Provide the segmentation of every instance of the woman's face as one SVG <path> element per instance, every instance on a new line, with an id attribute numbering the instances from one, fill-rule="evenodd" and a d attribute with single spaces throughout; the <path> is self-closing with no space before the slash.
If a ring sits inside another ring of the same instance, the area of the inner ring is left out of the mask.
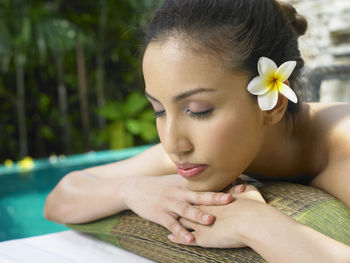
<path id="1" fill-rule="evenodd" d="M 152 43 L 147 47 L 143 61 L 143 67 L 146 89 L 146 94 L 156 113 L 157 117 L 156 123 L 161 143 L 171 159 L 182 171 L 188 188 L 197 191 L 219 191 L 227 186 L 246 170 L 249 165 L 255 158 L 261 146 L 263 135 L 263 119 L 255 98 L 250 95 L 246 90 L 249 80 L 245 74 L 237 72 L 230 72 L 224 69 L 214 57 L 205 54 L 201 55 L 184 49 L 179 41 L 174 39 L 161 43 Z"/>

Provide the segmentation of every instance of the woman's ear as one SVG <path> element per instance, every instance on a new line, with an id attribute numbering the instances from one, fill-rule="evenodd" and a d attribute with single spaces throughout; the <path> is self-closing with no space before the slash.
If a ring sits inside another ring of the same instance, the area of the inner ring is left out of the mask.
<path id="1" fill-rule="evenodd" d="M 278 100 L 276 105 L 273 109 L 266 111 L 264 111 L 264 124 L 267 125 L 273 125 L 278 123 L 283 117 L 286 111 L 288 103 L 288 99 L 286 97 L 279 93 L 278 96 Z M 290 84 L 288 80 L 284 82 L 286 85 L 290 86 Z"/>

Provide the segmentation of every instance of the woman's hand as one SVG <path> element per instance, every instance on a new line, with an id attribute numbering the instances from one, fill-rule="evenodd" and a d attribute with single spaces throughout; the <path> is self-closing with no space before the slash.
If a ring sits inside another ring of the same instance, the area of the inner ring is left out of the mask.
<path id="1" fill-rule="evenodd" d="M 170 175 L 168 176 L 145 176 L 133 177 L 129 179 L 123 188 L 123 197 L 125 205 L 125 209 L 130 209 L 140 216 L 163 226 L 169 230 L 173 235 L 177 236 L 179 241 L 184 244 L 190 244 L 195 240 L 194 236 L 177 220 L 180 218 L 186 219 L 186 222 L 194 222 L 200 225 L 209 225 L 213 223 L 216 218 L 208 211 L 204 212 L 198 205 L 202 205 L 204 209 L 206 206 L 225 205 L 233 202 L 233 195 L 226 193 L 200 192 L 189 191 L 182 187 L 182 178 L 177 175 Z"/>
<path id="2" fill-rule="evenodd" d="M 229 248 L 234 248 L 248 246 L 254 250 L 267 261 L 272 263 L 277 262 L 305 262 L 309 263 L 314 262 L 350 262 L 350 247 L 311 228 L 296 221 L 287 215 L 269 205 L 265 204 L 259 192 L 250 186 L 247 186 L 247 190 L 242 193 L 233 193 L 236 200 L 228 205 L 213 207 L 199 207 L 203 210 L 209 213 L 215 214 L 217 220 L 210 226 L 199 225 L 181 217 L 180 222 L 189 229 L 195 230 L 192 232 L 197 240 L 190 245 L 196 245 L 204 247 Z M 170 240 L 177 243 L 181 243 L 176 236 L 171 236 Z"/>
<path id="3" fill-rule="evenodd" d="M 192 234 L 195 236 L 195 241 L 190 245 L 195 245 L 205 247 L 232 248 L 243 247 L 245 246 L 240 235 L 239 226 L 246 216 L 256 216 L 251 214 L 256 206 L 260 206 L 265 203 L 265 201 L 256 187 L 249 185 L 238 185 L 231 188 L 229 191 L 236 200 L 229 204 L 221 206 L 201 206 L 200 209 L 210 214 L 215 215 L 216 219 L 212 225 L 208 226 L 202 225 L 191 221 L 185 218 L 181 218 L 179 221 L 189 230 L 193 230 Z M 176 243 L 185 244 L 175 235 L 169 235 L 170 240 Z"/>

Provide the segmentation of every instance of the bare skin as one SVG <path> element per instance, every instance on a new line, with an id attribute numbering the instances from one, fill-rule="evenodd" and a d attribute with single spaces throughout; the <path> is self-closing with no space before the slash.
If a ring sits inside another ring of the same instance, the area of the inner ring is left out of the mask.
<path id="1" fill-rule="evenodd" d="M 228 247 L 251 246 L 270 262 L 331 262 L 336 251 L 340 262 L 348 262 L 350 258 L 350 248 L 298 223 L 265 204 L 257 190 L 247 187 L 254 197 L 232 188 L 229 196 L 223 191 L 242 174 L 259 174 L 269 177 L 310 175 L 313 179 L 311 185 L 325 190 L 337 197 L 350 207 L 350 194 L 348 187 L 350 180 L 350 104 L 338 104 L 304 103 L 293 120 L 286 114 L 287 98 L 280 96 L 276 107 L 269 111 L 260 111 L 256 99 L 245 90 L 250 79 L 246 73 L 225 70 L 219 62 L 208 55 L 199 56 L 182 47 L 180 41 L 173 39 L 163 43 L 151 43 L 146 50 L 143 65 L 147 96 L 158 115 L 157 127 L 161 143 L 139 155 L 124 161 L 73 172 L 65 176 L 48 197 L 45 207 L 45 215 L 48 219 L 62 223 L 78 223 L 90 221 L 129 209 L 148 219 L 166 227 L 173 234 L 169 237 L 173 242 L 213 247 Z M 180 178 L 175 164 L 180 162 L 206 164 L 207 170 L 192 178 Z M 267 229 L 272 237 L 268 245 L 263 240 Z M 288 246 L 283 246 L 291 237 L 294 242 L 288 242 Z M 229 236 L 224 236 L 228 229 L 232 230 Z M 286 228 L 290 229 L 282 234 L 281 230 Z M 314 258 L 316 251 L 323 251 Z M 185 228 L 196 230 L 191 233 Z M 209 227 L 214 231 L 208 232 Z"/>

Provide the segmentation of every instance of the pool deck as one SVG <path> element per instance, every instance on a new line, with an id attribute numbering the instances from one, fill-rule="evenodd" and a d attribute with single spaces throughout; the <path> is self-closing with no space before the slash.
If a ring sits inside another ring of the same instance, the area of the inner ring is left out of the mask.
<path id="1" fill-rule="evenodd" d="M 65 231 L 56 233 L 33 237 L 8 241 L 0 242 L 0 263 L 30 263 L 34 262 L 39 263 L 93 263 L 97 262 L 112 263 L 118 262 L 133 263 L 152 263 L 153 261 L 147 259 L 95 238 L 84 234 L 73 231 Z"/>

